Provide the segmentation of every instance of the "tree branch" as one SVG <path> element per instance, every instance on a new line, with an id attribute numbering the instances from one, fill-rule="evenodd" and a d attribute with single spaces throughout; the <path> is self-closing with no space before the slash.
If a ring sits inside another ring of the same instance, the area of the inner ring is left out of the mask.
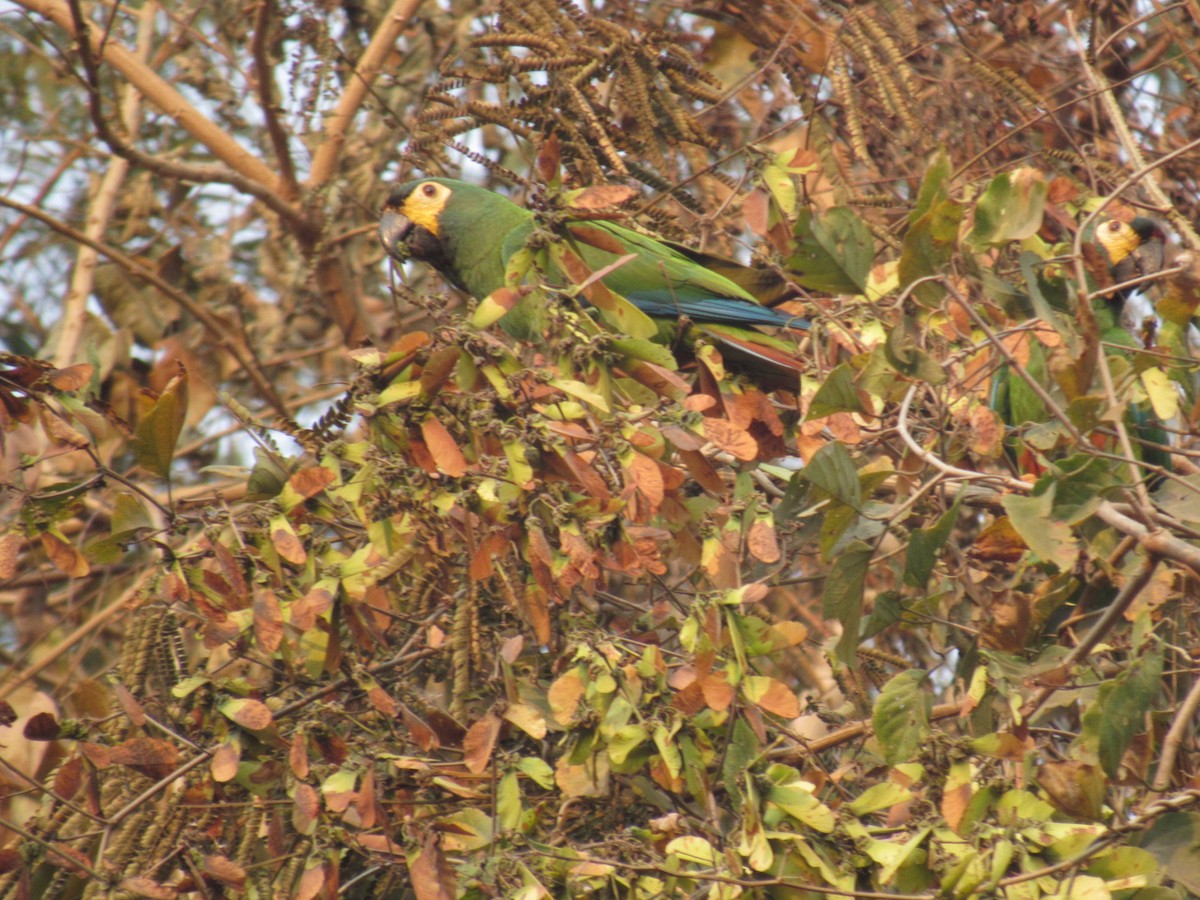
<path id="1" fill-rule="evenodd" d="M 63 0 L 17 0 L 19 5 L 50 20 L 77 39 L 90 38 L 92 44 L 101 47 L 101 58 L 111 64 L 143 95 L 242 177 L 279 197 L 280 177 L 248 150 L 196 109 L 182 94 L 123 47 L 106 38 L 100 28 L 90 21 L 86 25 L 87 35 L 76 34 L 70 8 Z"/>
<path id="2" fill-rule="evenodd" d="M 357 64 L 353 70 L 346 86 L 333 111 L 325 122 L 326 139 L 317 150 L 305 187 L 311 189 L 322 186 L 332 178 L 343 147 L 350 124 L 374 82 L 400 34 L 407 25 L 422 0 L 394 0 Z"/>
<path id="3" fill-rule="evenodd" d="M 198 320 L 223 349 L 227 350 L 238 362 L 272 408 L 285 417 L 289 417 L 288 409 L 271 382 L 263 375 L 247 346 L 231 338 L 229 325 L 219 319 L 205 307 L 167 282 L 154 271 L 140 264 L 115 248 L 94 239 L 39 209 L 0 195 L 0 205 L 15 210 L 40 221 L 72 241 L 92 248 L 119 265 L 131 274 L 151 284 L 168 298 L 178 304 Z"/>

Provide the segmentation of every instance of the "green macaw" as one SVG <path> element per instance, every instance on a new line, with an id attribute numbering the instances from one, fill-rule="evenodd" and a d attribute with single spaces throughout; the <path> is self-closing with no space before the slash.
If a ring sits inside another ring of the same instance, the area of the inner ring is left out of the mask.
<path id="1" fill-rule="evenodd" d="M 761 304 L 743 284 L 754 287 L 764 283 L 759 271 L 652 238 L 606 219 L 582 218 L 565 223 L 554 240 L 567 246 L 613 293 L 618 294 L 659 324 L 661 338 L 674 341 L 684 318 L 719 346 L 726 358 L 753 373 L 782 379 L 795 390 L 802 363 L 788 347 L 753 329 L 757 326 L 807 329 L 807 321 Z M 430 264 L 453 284 L 481 301 L 504 286 L 511 258 L 527 247 L 538 223 L 535 214 L 495 192 L 454 179 L 426 178 L 394 187 L 383 206 L 379 237 L 390 256 L 401 262 L 411 258 Z M 498 320 L 508 334 L 523 340 L 541 340 L 541 303 L 527 298 Z M 558 270 L 545 272 L 552 282 L 569 283 Z M 767 285 L 773 297 L 779 296 L 778 284 Z M 701 263 L 713 259 L 713 267 Z"/>

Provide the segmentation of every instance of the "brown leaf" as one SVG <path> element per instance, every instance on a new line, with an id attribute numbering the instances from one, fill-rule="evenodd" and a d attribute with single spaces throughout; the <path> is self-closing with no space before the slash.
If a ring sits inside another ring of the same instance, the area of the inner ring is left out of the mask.
<path id="1" fill-rule="evenodd" d="M 406 706 L 402 704 L 400 709 L 401 720 L 415 743 L 423 752 L 428 752 L 442 746 L 438 736 L 426 723 L 419 718 Z"/>
<path id="2" fill-rule="evenodd" d="M 139 728 L 146 724 L 146 717 L 142 706 L 127 688 L 119 682 L 114 682 L 112 686 L 120 706 L 132 723 Z"/>
<path id="3" fill-rule="evenodd" d="M 310 499 L 321 492 L 336 480 L 336 474 L 330 469 L 320 466 L 311 466 L 300 470 L 290 477 L 288 483 L 303 499 Z"/>
<path id="4" fill-rule="evenodd" d="M 305 870 L 298 881 L 292 894 L 292 900 L 312 900 L 320 895 L 326 883 L 329 873 L 328 863 L 322 862 Z"/>
<path id="5" fill-rule="evenodd" d="M 749 193 L 743 202 L 743 214 L 746 224 L 753 232 L 761 237 L 765 237 L 768 233 L 768 228 L 770 205 L 769 196 L 765 190 L 757 188 Z"/>
<path id="6" fill-rule="evenodd" d="M 278 598 L 273 591 L 261 590 L 254 592 L 253 611 L 253 625 L 256 645 L 267 653 L 275 653 L 282 643 L 283 631 L 283 616 Z"/>
<path id="7" fill-rule="evenodd" d="M 273 721 L 273 717 L 269 708 L 262 702 L 252 698 L 245 698 L 232 701 L 222 706 L 222 712 L 238 725 L 253 731 L 259 731 L 270 727 Z"/>
<path id="8" fill-rule="evenodd" d="M 422 395 L 427 398 L 432 397 L 440 392 L 442 388 L 454 372 L 462 355 L 462 351 L 456 346 L 451 345 L 435 351 L 429 356 L 422 369 L 419 381 Z"/>
<path id="9" fill-rule="evenodd" d="M 409 867 L 413 890 L 417 900 L 454 900 L 458 895 L 454 870 L 440 848 L 438 835 L 431 830 L 424 835 L 421 849 Z"/>
<path id="10" fill-rule="evenodd" d="M 48 712 L 39 712 L 29 718 L 24 726 L 23 735 L 26 739 L 33 741 L 54 741 L 60 736 L 60 727 L 54 715 Z"/>
<path id="11" fill-rule="evenodd" d="M 731 454 L 737 459 L 744 461 L 754 460 L 758 453 L 758 445 L 751 435 L 743 429 L 724 419 L 704 418 L 704 425 L 705 433 L 709 440 L 719 448 Z"/>
<path id="12" fill-rule="evenodd" d="M 771 564 L 778 562 L 781 558 L 781 554 L 772 522 L 765 518 L 759 518 L 752 523 L 747 536 L 747 546 L 751 554 L 764 563 Z"/>
<path id="13" fill-rule="evenodd" d="M 303 543 L 294 531 L 289 528 L 274 528 L 271 533 L 272 544 L 279 556 L 293 565 L 302 566 L 307 562 L 307 552 Z"/>
<path id="14" fill-rule="evenodd" d="M 431 415 L 422 422 L 421 429 L 423 439 L 439 471 L 450 477 L 461 477 L 467 473 L 467 462 L 456 442 L 442 423 Z"/>
<path id="15" fill-rule="evenodd" d="M 399 710 L 396 702 L 383 688 L 378 685 L 372 685 L 367 691 L 367 695 L 370 702 L 374 709 L 386 716 L 390 718 L 394 718 Z"/>
<path id="16" fill-rule="evenodd" d="M 46 380 L 50 386 L 61 391 L 77 391 L 86 385 L 91 379 L 95 368 L 90 364 L 78 364 L 61 369 L 57 369 L 48 374 Z"/>
<path id="17" fill-rule="evenodd" d="M 12 577 L 16 573 L 20 550 L 24 543 L 24 538 L 16 532 L 7 532 L 0 536 L 0 580 L 6 580 Z"/>
<path id="18" fill-rule="evenodd" d="M 80 578 L 85 576 L 90 572 L 90 568 L 83 554 L 70 543 L 56 535 L 49 532 L 43 532 L 40 537 L 43 548 L 52 564 L 63 573 L 74 578 Z"/>
<path id="19" fill-rule="evenodd" d="M 464 762 L 468 770 L 474 774 L 480 774 L 488 768 L 502 722 L 494 713 L 489 713 L 469 727 L 463 740 Z"/>
<path id="20" fill-rule="evenodd" d="M 320 797 L 315 788 L 304 782 L 297 782 L 293 793 L 292 824 L 295 830 L 301 835 L 311 835 L 314 831 L 320 814 Z"/>
<path id="21" fill-rule="evenodd" d="M 157 780 L 165 777 L 175 771 L 178 766 L 179 751 L 174 744 L 164 739 L 145 737 L 139 737 L 130 739 L 109 749 L 112 764 L 123 765 L 149 778 Z"/>
<path id="22" fill-rule="evenodd" d="M 578 210 L 593 211 L 621 205 L 637 197 L 637 192 L 630 187 L 619 185 L 600 185 L 586 188 L 581 191 L 571 199 L 570 208 Z"/>
<path id="23" fill-rule="evenodd" d="M 307 748 L 304 732 L 298 729 L 293 735 L 290 744 L 288 758 L 290 771 L 299 779 L 304 779 L 308 777 L 310 770 Z"/>
<path id="24" fill-rule="evenodd" d="M 132 876 L 122 880 L 118 885 L 119 889 L 130 893 L 137 897 L 149 898 L 147 900 L 173 900 L 179 896 L 178 890 L 172 886 L 166 885 L 146 876 Z"/>
<path id="25" fill-rule="evenodd" d="M 552 133 L 542 143 L 538 151 L 535 162 L 536 171 L 543 182 L 550 184 L 559 176 L 559 167 L 561 155 L 561 144 L 557 135 Z"/>
<path id="26" fill-rule="evenodd" d="M 210 855 L 203 860 L 202 870 L 205 875 L 217 881 L 239 889 L 244 885 L 247 873 L 243 868 L 223 855 Z"/>
<path id="27" fill-rule="evenodd" d="M 625 255 L 627 250 L 613 235 L 597 228 L 575 224 L 567 227 L 569 231 L 577 240 L 608 253 L 619 257 Z M 572 281 L 578 284 L 588 280 L 591 274 L 576 254 L 567 254 L 567 266 Z"/>
<path id="28" fill-rule="evenodd" d="M 69 800 L 75 795 L 81 786 L 84 774 L 84 760 L 82 756 L 75 755 L 61 766 L 55 776 L 53 783 L 53 791 L 56 797 Z"/>
<path id="29" fill-rule="evenodd" d="M 627 476 L 646 500 L 651 515 L 657 513 L 664 499 L 664 482 L 662 473 L 658 464 L 650 458 L 640 453 L 634 452 L 631 456 L 626 469 Z"/>
<path id="30" fill-rule="evenodd" d="M 1038 768 L 1036 778 L 1038 783 L 1046 792 L 1052 804 L 1062 812 L 1075 818 L 1096 821 L 1102 817 L 1104 800 L 1107 789 L 1107 782 L 1101 769 L 1096 765 L 1075 760 L 1046 762 Z"/>

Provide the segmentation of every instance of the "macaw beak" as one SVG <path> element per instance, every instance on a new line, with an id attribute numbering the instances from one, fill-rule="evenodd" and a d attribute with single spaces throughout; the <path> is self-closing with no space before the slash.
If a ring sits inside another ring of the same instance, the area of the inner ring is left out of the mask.
<path id="1" fill-rule="evenodd" d="M 388 209 L 382 213 L 379 229 L 379 237 L 387 253 L 395 260 L 399 262 L 406 262 L 411 255 L 405 243 L 406 239 L 415 225 L 410 219 L 394 209 Z"/>

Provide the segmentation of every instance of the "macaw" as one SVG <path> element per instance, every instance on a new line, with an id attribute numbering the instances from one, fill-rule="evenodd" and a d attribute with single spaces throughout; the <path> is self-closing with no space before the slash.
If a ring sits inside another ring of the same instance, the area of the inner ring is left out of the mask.
<path id="1" fill-rule="evenodd" d="M 754 330 L 756 326 L 806 330 L 808 321 L 761 304 L 747 288 L 763 283 L 758 271 L 650 237 L 609 220 L 583 217 L 564 223 L 552 240 L 564 243 L 612 291 L 657 322 L 662 338 L 674 341 L 684 318 L 718 346 L 726 357 L 755 374 L 756 367 L 795 390 L 803 363 L 787 347 Z M 481 301 L 504 286 L 511 257 L 528 246 L 538 224 L 537 215 L 497 193 L 456 179 L 426 178 L 394 187 L 383 206 L 379 234 L 386 251 L 398 262 L 413 258 L 431 264 L 451 283 Z M 498 321 L 502 328 L 517 339 L 539 341 L 542 337 L 538 303 L 520 302 Z M 569 283 L 559 271 L 547 271 L 550 282 Z M 713 259 L 713 267 L 701 263 Z"/>

